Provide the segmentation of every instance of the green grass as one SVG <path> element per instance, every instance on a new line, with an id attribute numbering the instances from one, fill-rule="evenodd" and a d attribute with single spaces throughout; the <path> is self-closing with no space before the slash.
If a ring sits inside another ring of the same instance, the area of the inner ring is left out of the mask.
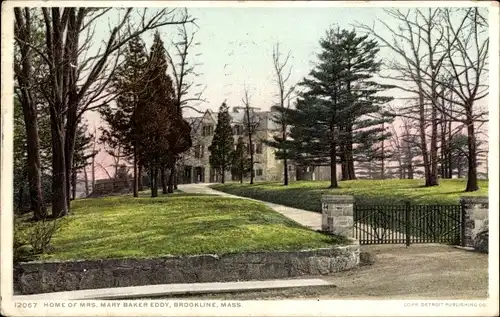
<path id="1" fill-rule="evenodd" d="M 153 199 L 142 195 L 138 198 L 119 196 L 100 198 L 79 199 L 73 202 L 71 214 L 65 218 L 62 229 L 55 234 L 52 241 L 52 252 L 41 255 L 40 260 L 96 259 L 129 257 L 138 258 L 145 258 L 169 255 L 218 254 L 259 251 L 295 250 L 327 247 L 343 241 L 338 237 L 327 236 L 305 228 L 260 203 L 238 199 L 227 198 L 205 195 L 190 195 L 182 193 L 175 193 L 168 196 L 161 196 Z M 17 226 L 16 230 L 23 230 L 22 227 Z"/>
<path id="2" fill-rule="evenodd" d="M 423 187 L 423 180 L 406 180 L 392 179 L 390 180 L 357 180 L 340 182 L 340 188 L 334 189 L 328 189 L 329 181 L 302 181 L 292 182 L 287 186 L 277 182 L 262 182 L 251 185 L 234 183 L 211 185 L 215 189 L 232 194 L 256 199 L 312 211 L 321 212 L 321 196 L 325 194 L 342 195 L 353 195 L 357 204 L 399 204 L 408 201 L 414 204 L 458 204 L 460 196 L 488 196 L 488 181 L 479 181 L 480 190 L 472 193 L 464 193 L 466 179 L 452 179 L 440 180 L 440 185 L 432 187 Z"/>

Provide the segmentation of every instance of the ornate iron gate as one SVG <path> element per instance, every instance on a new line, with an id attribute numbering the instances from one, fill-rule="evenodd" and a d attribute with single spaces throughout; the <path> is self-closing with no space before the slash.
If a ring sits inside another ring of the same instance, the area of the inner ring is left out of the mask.
<path id="1" fill-rule="evenodd" d="M 463 221 L 464 215 L 463 209 L 461 205 L 413 205 L 409 204 L 401 205 L 360 205 L 354 204 L 354 234 L 356 239 L 362 244 L 405 244 L 408 246 L 412 243 L 438 243 L 459 244 L 463 241 L 464 231 Z"/>

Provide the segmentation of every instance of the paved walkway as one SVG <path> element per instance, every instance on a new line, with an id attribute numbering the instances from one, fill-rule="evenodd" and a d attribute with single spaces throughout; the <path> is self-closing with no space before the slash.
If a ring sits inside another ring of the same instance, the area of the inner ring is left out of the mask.
<path id="1" fill-rule="evenodd" d="M 178 186 L 179 190 L 189 193 L 206 194 L 250 200 L 262 203 L 279 213 L 291 219 L 300 224 L 313 230 L 321 230 L 322 215 L 319 213 L 272 203 L 234 195 L 215 190 L 208 186 L 213 185 L 209 183 L 199 183 L 197 184 L 184 184 Z M 360 238 L 377 237 L 398 237 L 402 240 L 406 239 L 404 233 L 390 231 L 389 229 L 375 228 L 367 224 L 358 223 L 357 227 L 360 232 Z"/>
<path id="2" fill-rule="evenodd" d="M 197 184 L 183 184 L 178 186 L 178 189 L 187 193 L 206 194 L 250 200 L 262 203 L 279 213 L 291 219 L 300 224 L 313 230 L 321 230 L 321 214 L 314 212 L 290 207 L 244 197 L 234 195 L 215 190 L 208 186 L 213 185 L 209 183 L 201 183 Z"/>
<path id="3" fill-rule="evenodd" d="M 227 282 L 179 284 L 166 284 L 126 287 L 95 289 L 74 291 L 46 293 L 42 294 L 13 296 L 13 300 L 81 300 L 98 299 L 102 300 L 119 299 L 146 298 L 162 297 L 176 295 L 203 294 L 208 293 L 213 294 L 217 293 L 236 292 L 258 291 L 271 290 L 308 287 L 329 286 L 333 285 L 332 283 L 321 279 L 292 279 L 288 280 L 247 281 L 239 282 Z"/>

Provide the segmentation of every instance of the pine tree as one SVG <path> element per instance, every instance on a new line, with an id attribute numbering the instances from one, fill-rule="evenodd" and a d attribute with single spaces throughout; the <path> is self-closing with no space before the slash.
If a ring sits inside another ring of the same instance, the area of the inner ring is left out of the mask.
<path id="1" fill-rule="evenodd" d="M 234 139 L 231 124 L 231 117 L 229 113 L 229 109 L 225 102 L 219 107 L 218 119 L 211 145 L 209 147 L 210 154 L 209 161 L 211 166 L 217 170 L 218 170 L 221 175 L 221 182 L 225 183 L 225 172 L 231 169 L 232 157 L 232 153 L 234 150 Z"/>
<path id="2" fill-rule="evenodd" d="M 151 48 L 146 70 L 144 76 L 145 88 L 140 92 L 137 105 L 132 119 L 133 139 L 137 146 L 137 153 L 140 161 L 148 166 L 150 173 L 151 191 L 152 197 L 158 196 L 158 175 L 160 171 L 163 176 L 165 167 L 171 165 L 174 157 L 190 147 L 190 138 L 180 138 L 179 135 L 184 135 L 191 130 L 185 128 L 181 115 L 177 110 L 174 100 L 174 91 L 172 79 L 167 73 L 167 63 L 164 45 L 158 32 L 154 35 L 154 41 Z M 169 181 L 169 192 L 173 191 L 173 182 Z"/>
<path id="3" fill-rule="evenodd" d="M 247 145 L 243 142 L 243 137 L 239 137 L 234 151 L 232 156 L 231 169 L 231 173 L 233 177 L 236 175 L 242 184 L 244 177 L 250 172 L 252 168 L 249 156 L 248 149 Z"/>
<path id="4" fill-rule="evenodd" d="M 318 55 L 319 63 L 300 84 L 304 89 L 298 100 L 296 108 L 287 110 L 289 120 L 293 127 L 290 134 L 291 140 L 291 153 L 294 160 L 303 165 L 322 165 L 329 164 L 331 168 L 331 188 L 338 188 L 337 175 L 337 163 L 341 162 L 344 179 L 355 179 L 354 162 L 366 149 L 370 149 L 376 143 L 391 136 L 380 126 L 385 122 L 390 122 L 392 117 L 385 115 L 381 106 L 393 98 L 380 96 L 379 93 L 393 87 L 378 84 L 371 79 L 377 73 L 381 65 L 375 58 L 379 50 L 377 42 L 365 36 L 357 36 L 355 32 L 330 28 L 320 42 L 322 52 Z"/>
<path id="5" fill-rule="evenodd" d="M 148 58 L 143 43 L 139 37 L 135 37 L 128 42 L 128 46 L 124 54 L 124 62 L 117 70 L 113 79 L 112 92 L 118 94 L 115 107 L 108 106 L 100 109 L 101 116 L 108 125 L 102 140 L 109 143 L 114 139 L 118 140 L 125 153 L 133 160 L 134 166 L 134 197 L 138 197 L 138 168 L 137 145 L 134 138 L 134 134 L 133 125 L 130 124 L 135 110 L 139 102 L 139 97 L 146 88 L 145 74 Z"/>

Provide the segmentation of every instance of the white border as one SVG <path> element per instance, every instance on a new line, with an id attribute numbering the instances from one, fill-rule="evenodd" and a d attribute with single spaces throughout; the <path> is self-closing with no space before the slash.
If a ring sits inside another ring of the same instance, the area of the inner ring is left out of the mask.
<path id="1" fill-rule="evenodd" d="M 8 1 L 2 3 L 2 39 L 1 60 L 2 72 L 1 95 L 1 130 L 2 134 L 0 182 L 1 200 L 0 210 L 1 238 L 0 248 L 1 252 L 0 274 L 2 281 L 0 290 L 2 314 L 10 316 L 18 315 L 41 316 L 84 316 L 88 315 L 105 316 L 176 316 L 180 315 L 201 316 L 238 316 L 242 315 L 281 316 L 302 316 L 306 315 L 321 316 L 343 315 L 360 316 L 498 316 L 498 220 L 499 202 L 498 198 L 499 186 L 499 127 L 499 35 L 495 27 L 490 27 L 490 66 L 489 121 L 489 188 L 490 212 L 489 295 L 488 300 L 471 301 L 427 300 L 330 300 L 315 301 L 309 300 L 297 301 L 239 301 L 241 308 L 204 308 L 200 309 L 186 308 L 143 308 L 123 307 L 133 301 L 118 301 L 122 307 L 118 308 L 99 308 L 101 301 L 85 301 L 90 305 L 94 304 L 98 307 L 79 308 L 82 301 L 59 301 L 58 303 L 67 307 L 50 308 L 50 301 L 38 301 L 36 309 L 16 309 L 12 300 L 12 227 L 13 217 L 12 213 L 13 199 L 12 195 L 13 111 L 12 59 L 13 51 L 13 17 L 12 10 L 14 6 L 115 6 L 159 7 L 166 6 L 199 7 L 435 7 L 451 6 L 456 7 L 478 6 L 490 8 L 489 21 L 490 26 L 499 25 L 499 6 L 497 2 L 457 1 L 365 1 L 336 2 L 282 1 L 276 2 L 254 1 L 250 2 L 196 1 L 24 1 Z M 176 300 L 160 302 L 173 304 Z M 142 301 L 149 305 L 156 301 Z M 205 301 L 191 301 L 201 304 Z M 222 301 L 206 301 L 218 303 Z"/>

